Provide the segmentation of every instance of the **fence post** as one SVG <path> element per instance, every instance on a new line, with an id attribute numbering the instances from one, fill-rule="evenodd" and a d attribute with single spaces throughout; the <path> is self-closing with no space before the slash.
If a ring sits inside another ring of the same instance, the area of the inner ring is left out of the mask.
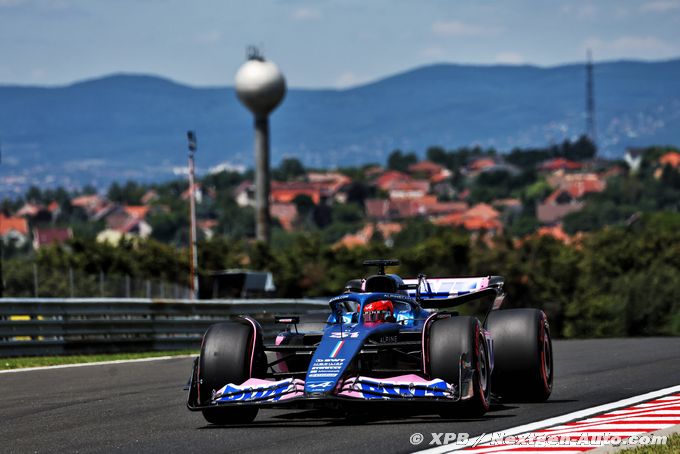
<path id="1" fill-rule="evenodd" d="M 164 298 L 165 296 L 164 291 L 165 293 L 165 290 L 164 281 L 160 281 L 160 298 Z"/>
<path id="2" fill-rule="evenodd" d="M 100 280 L 99 278 L 100 290 L 100 296 L 103 297 L 104 297 L 104 274 L 102 270 L 100 270 L 100 276 L 99 274 Z"/>
<path id="3" fill-rule="evenodd" d="M 131 289 L 130 276 L 128 275 L 125 276 L 126 294 L 126 298 L 130 298 Z"/>
<path id="4" fill-rule="evenodd" d="M 69 267 L 69 279 L 70 293 L 70 297 L 73 298 L 74 298 L 74 272 L 72 267 Z"/>
<path id="5" fill-rule="evenodd" d="M 33 264 L 34 290 L 34 295 L 37 299 L 38 295 L 38 268 L 36 263 Z"/>
<path id="6" fill-rule="evenodd" d="M 147 279 L 146 282 L 146 296 L 149 300 L 151 297 L 151 284 L 150 280 Z"/>

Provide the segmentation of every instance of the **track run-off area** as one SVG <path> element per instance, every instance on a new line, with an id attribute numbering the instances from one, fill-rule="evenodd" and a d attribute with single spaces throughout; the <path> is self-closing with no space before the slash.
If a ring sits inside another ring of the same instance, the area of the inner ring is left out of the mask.
<path id="1" fill-rule="evenodd" d="M 411 452 L 428 448 L 431 433 L 468 433 L 470 437 L 497 432 L 596 407 L 680 384 L 680 338 L 638 338 L 634 339 L 565 340 L 554 341 L 555 385 L 550 401 L 533 404 L 498 403 L 484 418 L 443 420 L 439 416 L 411 414 L 407 410 L 383 412 L 353 419 L 318 410 L 261 410 L 255 422 L 246 426 L 217 427 L 208 425 L 199 414 L 186 410 L 186 392 L 182 389 L 190 374 L 191 358 L 181 358 L 35 370 L 0 374 L 0 436 L 3 452 L 197 452 L 292 452 L 354 453 Z M 409 439 L 415 432 L 425 435 L 422 444 L 413 445 Z"/>

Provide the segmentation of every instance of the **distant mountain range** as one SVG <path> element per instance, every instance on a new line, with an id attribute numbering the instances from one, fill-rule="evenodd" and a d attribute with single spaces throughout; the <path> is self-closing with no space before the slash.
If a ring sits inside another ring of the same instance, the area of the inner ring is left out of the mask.
<path id="1" fill-rule="evenodd" d="M 540 146 L 578 136 L 584 130 L 585 68 L 581 65 L 565 65 L 547 68 L 531 66 L 485 66 L 442 64 L 419 68 L 358 87 L 341 90 L 321 89 L 291 89 L 271 120 L 273 165 L 286 156 L 296 156 L 309 166 L 339 166 L 383 161 L 395 147 L 422 153 L 430 145 L 441 145 L 447 148 L 476 144 L 507 151 L 514 147 Z M 114 179 L 164 179 L 186 162 L 185 130 L 196 129 L 199 141 L 198 166 L 204 170 L 221 162 L 248 166 L 252 164 L 252 118 L 237 100 L 232 87 L 197 88 L 156 77 L 135 75 L 115 75 L 61 87 L 0 86 L 0 139 L 3 148 L 2 183 L 16 189 L 31 183 L 78 185 L 91 182 L 105 184 Z M 594 65 L 598 139 L 604 156 L 621 156 L 626 147 L 653 144 L 680 144 L 680 59 L 657 62 L 621 61 Z"/>

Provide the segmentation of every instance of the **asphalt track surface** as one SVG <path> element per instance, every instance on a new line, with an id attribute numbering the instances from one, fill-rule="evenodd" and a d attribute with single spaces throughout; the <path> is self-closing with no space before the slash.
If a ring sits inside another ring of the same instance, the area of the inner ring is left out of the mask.
<path id="1" fill-rule="evenodd" d="M 218 427 L 206 424 L 199 413 L 189 412 L 185 406 L 186 395 L 182 389 L 190 372 L 191 358 L 179 358 L 157 361 L 0 374 L 0 452 L 217 452 L 255 452 L 288 453 L 301 452 L 354 453 L 410 452 L 428 447 L 431 432 L 467 432 L 472 436 L 504 429 L 680 384 L 680 338 L 626 339 L 555 341 L 554 346 L 556 379 L 553 395 L 547 403 L 497 405 L 481 420 L 443 420 L 433 415 L 415 415 L 396 411 L 374 415 L 366 420 L 347 420 L 316 410 L 262 410 L 254 423 L 247 426 Z M 425 433 L 425 441 L 417 447 L 410 444 L 409 437 L 414 432 Z"/>

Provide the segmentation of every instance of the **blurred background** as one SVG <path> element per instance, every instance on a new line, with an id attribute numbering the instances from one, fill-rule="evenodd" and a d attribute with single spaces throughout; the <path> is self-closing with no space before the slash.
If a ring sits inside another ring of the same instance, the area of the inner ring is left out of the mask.
<path id="1" fill-rule="evenodd" d="M 0 175 L 1 297 L 45 297 L 188 298 L 196 269 L 199 298 L 260 296 L 293 298 L 337 295 L 347 280 L 363 276 L 364 258 L 395 257 L 403 263 L 395 271 L 404 276 L 505 275 L 511 305 L 543 308 L 550 316 L 554 337 L 680 335 L 680 51 L 680 2 L 675 0 L 450 2 L 446 1 L 204 1 L 192 6 L 177 0 L 94 2 L 82 0 L 0 0 Z M 282 103 L 271 115 L 271 241 L 256 241 L 253 118 L 235 96 L 234 77 L 252 45 L 281 69 L 289 88 Z M 189 186 L 186 131 L 197 132 L 196 182 Z M 190 200 L 195 199 L 196 267 L 192 266 Z M 261 272 L 252 288 L 248 286 L 250 272 Z"/>

